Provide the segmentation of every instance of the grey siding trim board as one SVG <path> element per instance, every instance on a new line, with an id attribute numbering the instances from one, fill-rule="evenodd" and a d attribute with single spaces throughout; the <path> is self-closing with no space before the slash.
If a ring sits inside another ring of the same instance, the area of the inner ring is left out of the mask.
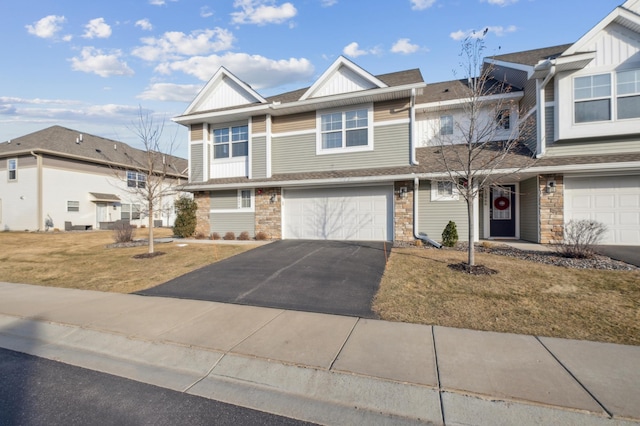
<path id="1" fill-rule="evenodd" d="M 272 174 L 317 171 L 344 170 L 408 165 L 410 156 L 409 147 L 409 124 L 402 124 L 374 127 L 374 150 L 357 152 L 316 155 L 316 133 L 309 134 L 278 137 L 274 136 L 272 140 L 272 155 L 273 161 Z"/>
<path id="2" fill-rule="evenodd" d="M 212 191 L 210 194 L 210 207 L 212 210 L 219 209 L 238 209 L 238 190 L 225 190 L 223 191 Z"/>
<path id="3" fill-rule="evenodd" d="M 539 231 L 538 227 L 539 221 L 538 188 L 538 182 L 537 177 L 533 177 L 533 178 L 520 182 L 519 193 L 520 213 L 520 238 L 527 241 L 535 242 L 539 242 Z"/>
<path id="4" fill-rule="evenodd" d="M 266 136 L 252 138 L 251 146 L 252 178 L 267 178 L 266 156 Z"/>
<path id="5" fill-rule="evenodd" d="M 241 232 L 248 232 L 252 239 L 255 235 L 255 212 L 223 213 L 218 213 L 212 212 L 210 215 L 210 227 L 211 233 L 217 232 L 222 238 L 228 232 L 234 232 L 237 239 Z"/>
<path id="6" fill-rule="evenodd" d="M 419 232 L 423 232 L 436 241 L 441 241 L 442 232 L 450 220 L 456 223 L 459 241 L 468 241 L 468 231 L 467 208 L 466 203 L 461 196 L 459 200 L 453 201 L 431 201 L 431 185 L 430 181 L 421 181 L 418 194 L 419 223 L 418 224 Z"/>
<path id="7" fill-rule="evenodd" d="M 203 143 L 193 144 L 191 146 L 190 171 L 190 180 L 193 182 L 201 182 L 204 180 L 203 165 Z"/>

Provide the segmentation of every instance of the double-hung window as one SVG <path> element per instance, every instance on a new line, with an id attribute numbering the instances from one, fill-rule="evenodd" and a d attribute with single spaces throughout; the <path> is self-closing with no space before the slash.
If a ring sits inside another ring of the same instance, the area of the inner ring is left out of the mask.
<path id="1" fill-rule="evenodd" d="M 121 220 L 136 220 L 141 218 L 141 208 L 140 204 L 121 204 Z"/>
<path id="2" fill-rule="evenodd" d="M 17 179 L 17 159 L 13 158 L 14 159 L 8 159 L 7 162 L 8 177 L 8 181 L 16 181 Z"/>
<path id="3" fill-rule="evenodd" d="M 146 182 L 146 174 L 133 171 L 127 171 L 127 186 L 131 188 L 145 188 Z"/>
<path id="4" fill-rule="evenodd" d="M 238 126 L 221 128 L 213 130 L 214 155 L 214 159 L 219 159 L 235 157 L 244 157 L 248 156 L 248 126 L 244 125 L 245 126 Z"/>
<path id="5" fill-rule="evenodd" d="M 617 119 L 640 118 L 640 70 L 619 71 L 616 76 L 617 80 L 616 90 L 617 100 Z"/>
<path id="6" fill-rule="evenodd" d="M 454 127 L 453 116 L 451 115 L 445 115 L 440 117 L 440 135 L 444 136 L 447 135 L 452 135 L 453 133 Z"/>
<path id="7" fill-rule="evenodd" d="M 369 108 L 362 108 L 353 110 L 329 112 L 320 114 L 319 118 L 320 136 L 319 146 L 322 151 L 345 149 L 348 150 L 356 150 L 372 146 L 371 145 Z"/>
<path id="8" fill-rule="evenodd" d="M 611 120 L 611 74 L 602 74 L 575 78 L 574 82 L 575 118 L 575 123 L 580 123 Z"/>
<path id="9" fill-rule="evenodd" d="M 79 201 L 67 201 L 67 212 L 79 212 Z"/>
<path id="10" fill-rule="evenodd" d="M 252 190 L 239 190 L 238 193 L 238 208 L 241 209 L 252 209 Z"/>
<path id="11" fill-rule="evenodd" d="M 459 199 L 459 195 L 457 189 L 454 184 L 450 181 L 431 181 L 431 201 L 454 201 Z"/>
<path id="12" fill-rule="evenodd" d="M 498 129 L 501 130 L 509 130 L 510 128 L 510 112 L 507 108 L 503 110 L 499 111 L 496 117 L 496 124 Z"/>

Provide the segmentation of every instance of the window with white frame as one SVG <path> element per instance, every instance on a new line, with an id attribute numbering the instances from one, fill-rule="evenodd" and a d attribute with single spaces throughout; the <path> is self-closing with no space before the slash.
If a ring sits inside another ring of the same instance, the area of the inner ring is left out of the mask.
<path id="1" fill-rule="evenodd" d="M 451 115 L 445 115 L 440 117 L 440 135 L 452 135 L 453 133 L 454 127 L 453 116 Z"/>
<path id="2" fill-rule="evenodd" d="M 362 108 L 353 110 L 328 112 L 319 114 L 319 147 L 321 151 L 352 150 L 368 149 L 371 145 L 370 124 L 370 108 Z"/>
<path id="3" fill-rule="evenodd" d="M 79 201 L 67 201 L 67 212 L 79 212 Z"/>
<path id="4" fill-rule="evenodd" d="M 12 159 L 8 159 L 7 162 L 8 177 L 8 181 L 16 181 L 17 179 L 17 160 L 18 159 L 14 158 Z"/>
<path id="5" fill-rule="evenodd" d="M 459 195 L 456 186 L 450 181 L 431 181 L 431 201 L 454 201 L 459 199 Z"/>
<path id="6" fill-rule="evenodd" d="M 253 207 L 253 191 L 251 190 L 238 190 L 238 208 L 241 209 L 252 209 Z"/>
<path id="7" fill-rule="evenodd" d="M 616 101 L 617 111 L 617 118 L 620 119 L 640 118 L 640 70 L 619 71 L 616 76 L 617 81 L 616 88 L 616 93 L 617 97 Z"/>
<path id="8" fill-rule="evenodd" d="M 146 174 L 133 171 L 127 171 L 127 186 L 131 188 L 145 188 L 146 182 Z"/>
<path id="9" fill-rule="evenodd" d="M 214 129 L 213 132 L 213 137 L 214 151 L 213 153 L 214 159 L 222 159 L 234 157 L 244 157 L 248 156 L 248 128 L 247 124 L 242 126 L 237 126 Z"/>
<path id="10" fill-rule="evenodd" d="M 576 123 L 581 123 L 599 121 L 607 121 L 611 119 L 611 73 L 580 77 L 574 78 L 574 98 L 575 102 L 574 111 Z"/>
<path id="11" fill-rule="evenodd" d="M 136 220 L 141 218 L 141 208 L 140 204 L 121 204 L 121 220 Z"/>
<path id="12" fill-rule="evenodd" d="M 502 109 L 504 110 L 499 111 L 496 117 L 496 124 L 499 130 L 506 130 L 510 129 L 510 110 L 506 109 Z"/>

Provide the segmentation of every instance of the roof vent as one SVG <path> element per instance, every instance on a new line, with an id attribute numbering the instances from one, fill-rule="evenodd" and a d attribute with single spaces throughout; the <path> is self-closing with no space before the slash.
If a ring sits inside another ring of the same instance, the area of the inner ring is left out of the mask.
<path id="1" fill-rule="evenodd" d="M 11 140 L 7 140 L 9 141 L 6 143 L 11 144 Z"/>
<path id="2" fill-rule="evenodd" d="M 94 150 L 98 153 L 99 153 L 103 152 L 99 149 L 96 149 Z"/>
<path id="3" fill-rule="evenodd" d="M 449 90 L 447 87 L 444 91 L 444 93 L 448 93 L 449 91 Z"/>
<path id="4" fill-rule="evenodd" d="M 82 142 L 83 140 L 83 134 L 79 134 L 79 141 Z"/>
<path id="5" fill-rule="evenodd" d="M 80 140 L 77 136 L 76 140 L 76 144 L 79 144 L 80 142 Z"/>
<path id="6" fill-rule="evenodd" d="M 117 150 L 117 144 L 114 144 L 114 150 Z"/>

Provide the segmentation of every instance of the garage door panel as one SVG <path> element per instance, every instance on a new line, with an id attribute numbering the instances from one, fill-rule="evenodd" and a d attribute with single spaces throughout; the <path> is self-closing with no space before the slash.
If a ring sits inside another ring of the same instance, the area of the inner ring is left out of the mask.
<path id="1" fill-rule="evenodd" d="M 595 220 L 603 223 L 608 227 L 602 244 L 640 245 L 640 176 L 602 176 L 600 177 L 565 177 L 565 221 L 586 219 Z"/>
<path id="2" fill-rule="evenodd" d="M 390 239 L 392 234 L 391 225 L 392 187 L 380 187 L 324 188 L 285 190 L 283 198 L 284 202 L 283 211 L 284 238 L 305 239 L 366 240 L 383 240 Z"/>

